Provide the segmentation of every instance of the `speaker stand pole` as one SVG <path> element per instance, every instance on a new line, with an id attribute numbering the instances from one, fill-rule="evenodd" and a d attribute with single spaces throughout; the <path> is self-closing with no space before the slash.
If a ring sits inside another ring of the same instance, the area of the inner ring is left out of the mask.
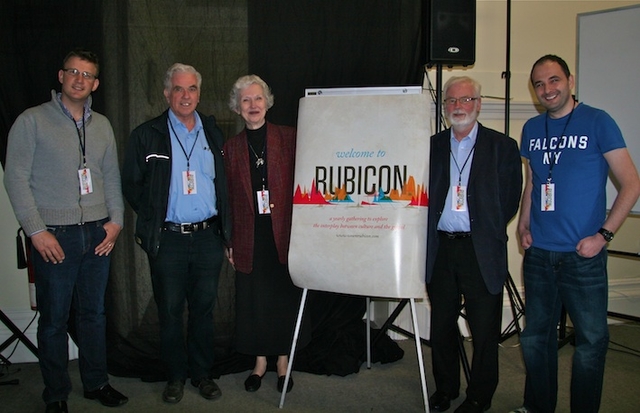
<path id="1" fill-rule="evenodd" d="M 443 83 L 442 64 L 436 64 L 436 92 L 435 90 L 436 97 L 436 107 L 435 111 L 436 123 L 436 128 L 435 133 L 441 132 L 442 128 L 442 100 L 441 96 Z"/>
<path id="2" fill-rule="evenodd" d="M 505 72 L 503 72 L 502 76 L 505 80 L 505 113 L 504 117 L 505 121 L 505 135 L 510 136 L 509 132 L 510 128 L 509 117 L 510 119 L 510 75 L 511 77 L 510 68 L 510 60 L 511 38 L 511 0 L 507 0 L 506 40 L 506 65 Z"/>
<path id="3" fill-rule="evenodd" d="M 525 314 L 524 302 L 518 292 L 514 282 L 510 274 L 508 274 L 505 283 L 505 287 L 507 291 L 510 301 L 513 319 L 512 321 L 505 329 L 502 333 L 499 342 L 501 343 L 515 334 L 520 335 L 522 330 L 519 321 Z"/>

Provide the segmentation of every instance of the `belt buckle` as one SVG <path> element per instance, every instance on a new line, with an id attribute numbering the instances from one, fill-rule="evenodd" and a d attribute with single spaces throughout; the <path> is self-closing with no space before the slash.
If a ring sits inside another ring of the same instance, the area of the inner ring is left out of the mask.
<path id="1" fill-rule="evenodd" d="M 194 232 L 194 225 L 191 223 L 182 223 L 184 224 L 180 224 L 180 233 L 183 234 L 188 234 Z"/>

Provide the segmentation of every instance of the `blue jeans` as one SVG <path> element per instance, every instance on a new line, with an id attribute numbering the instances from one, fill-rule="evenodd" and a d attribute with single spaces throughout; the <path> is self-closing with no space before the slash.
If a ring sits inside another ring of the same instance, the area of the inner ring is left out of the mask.
<path id="1" fill-rule="evenodd" d="M 68 341 L 67 330 L 71 306 L 75 309 L 75 320 L 79 352 L 79 368 L 84 390 L 93 391 L 108 383 L 105 334 L 106 324 L 104 301 L 109 274 L 110 260 L 108 256 L 99 256 L 93 251 L 106 235 L 103 225 L 108 219 L 79 225 L 49 226 L 48 231 L 55 235 L 65 254 L 63 262 L 56 264 L 45 262 L 36 250 L 32 248 L 38 309 L 40 313 L 37 336 L 39 356 L 39 363 L 45 386 L 42 397 L 45 403 L 67 400 L 72 387 L 67 370 L 68 360 Z"/>
<path id="2" fill-rule="evenodd" d="M 179 380 L 183 381 L 189 376 L 194 380 L 210 377 L 214 359 L 214 330 L 213 311 L 217 296 L 218 281 L 223 259 L 223 242 L 214 225 L 206 229 L 186 234 L 168 231 L 163 232 L 157 257 L 149 256 L 152 284 L 159 317 L 161 342 L 161 357 L 167 369 L 168 381 Z M 183 316 L 186 302 L 188 311 L 187 337 L 185 345 Z"/>
<path id="3" fill-rule="evenodd" d="M 525 388 L 524 406 L 535 412 L 545 413 L 555 411 L 557 401 L 558 333 L 557 329 L 562 306 L 566 309 L 574 328 L 575 336 L 575 352 L 573 358 L 571 385 L 571 412 L 597 412 L 600 406 L 605 360 L 609 338 L 607 319 L 608 291 L 607 270 L 607 252 L 605 248 L 593 258 L 584 258 L 573 252 L 554 252 L 532 247 L 525 251 L 524 264 L 524 278 L 526 303 L 525 314 L 526 325 L 521 335 L 521 344 L 527 372 Z"/>

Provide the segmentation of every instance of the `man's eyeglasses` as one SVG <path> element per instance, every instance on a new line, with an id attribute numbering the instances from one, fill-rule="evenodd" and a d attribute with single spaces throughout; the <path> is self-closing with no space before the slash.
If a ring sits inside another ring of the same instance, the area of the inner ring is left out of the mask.
<path id="1" fill-rule="evenodd" d="M 478 97 L 462 97 L 460 98 L 448 98 L 444 99 L 444 103 L 447 105 L 455 105 L 458 101 L 461 105 L 465 105 L 478 99 Z"/>
<path id="2" fill-rule="evenodd" d="M 74 76 L 74 77 L 80 74 L 83 78 L 89 80 L 93 80 L 97 78 L 97 77 L 98 76 L 86 71 L 80 72 L 78 69 L 74 68 L 69 68 L 65 69 L 61 69 L 69 75 Z"/>

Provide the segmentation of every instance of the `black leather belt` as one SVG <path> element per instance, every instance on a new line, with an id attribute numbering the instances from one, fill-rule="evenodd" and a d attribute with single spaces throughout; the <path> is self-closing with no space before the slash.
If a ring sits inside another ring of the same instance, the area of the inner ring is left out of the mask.
<path id="1" fill-rule="evenodd" d="M 206 229 L 212 226 L 217 220 L 217 216 L 215 216 L 203 221 L 195 223 L 180 223 L 164 222 L 164 229 L 167 230 L 184 234 L 192 233 L 197 231 Z"/>
<path id="2" fill-rule="evenodd" d="M 442 236 L 446 237 L 446 238 L 451 240 L 458 239 L 462 239 L 471 237 L 471 232 L 456 232 L 438 231 L 438 233 Z"/>

